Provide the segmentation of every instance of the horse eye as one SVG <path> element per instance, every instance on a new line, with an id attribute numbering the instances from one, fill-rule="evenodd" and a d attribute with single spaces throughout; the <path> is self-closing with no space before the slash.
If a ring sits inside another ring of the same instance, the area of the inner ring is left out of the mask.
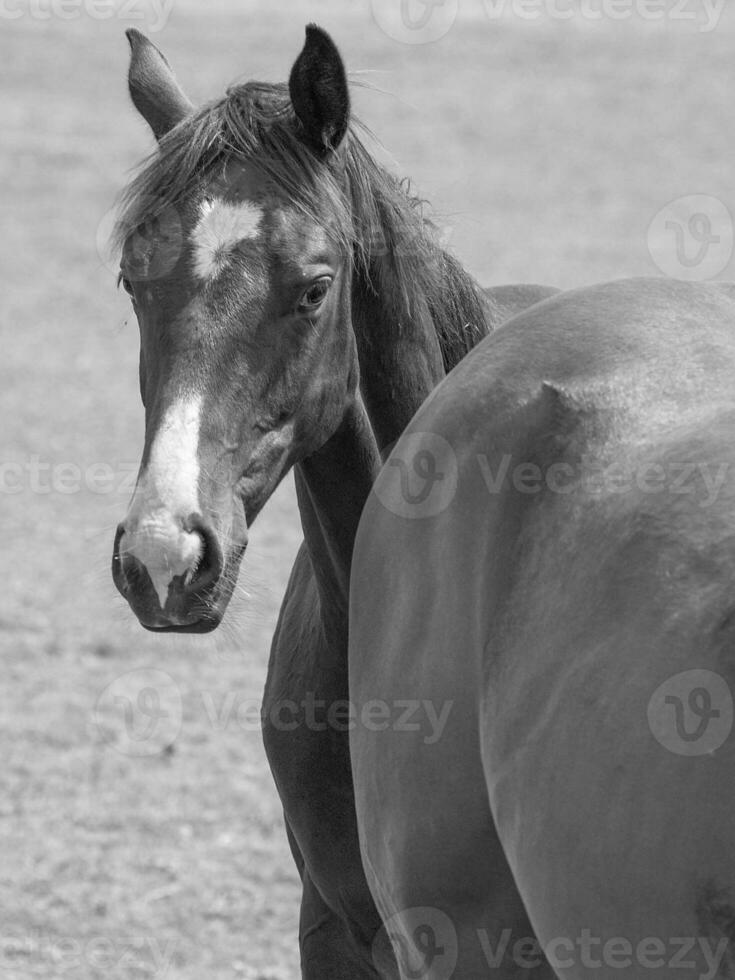
<path id="1" fill-rule="evenodd" d="M 331 276 L 324 276 L 312 283 L 302 296 L 299 302 L 299 309 L 308 311 L 316 308 L 322 303 L 328 292 L 332 282 Z"/>

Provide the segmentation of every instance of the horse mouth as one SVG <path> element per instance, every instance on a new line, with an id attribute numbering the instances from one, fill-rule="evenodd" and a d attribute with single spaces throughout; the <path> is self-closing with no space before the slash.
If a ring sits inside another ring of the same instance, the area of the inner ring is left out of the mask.
<path id="1" fill-rule="evenodd" d="M 166 602 L 162 609 L 158 603 L 157 599 L 146 592 L 143 596 L 132 595 L 127 591 L 120 590 L 139 622 L 146 630 L 156 633 L 205 633 L 214 631 L 221 623 L 231 595 L 231 590 L 225 590 L 214 587 L 208 590 L 207 594 L 197 595 L 182 601 L 182 597 L 175 597 Z"/>
<path id="2" fill-rule="evenodd" d="M 151 625 L 139 618 L 140 624 L 147 630 L 154 633 L 179 633 L 202 634 L 211 632 L 217 628 L 221 622 L 221 618 L 207 616 L 189 623 L 173 625 Z"/>
<path id="3" fill-rule="evenodd" d="M 148 590 L 141 593 L 117 586 L 141 625 L 148 631 L 158 633 L 171 632 L 204 633 L 213 631 L 221 622 L 230 596 L 222 594 L 219 589 L 211 588 L 207 593 L 188 597 L 174 596 L 167 600 L 162 609 L 154 593 Z"/>
<path id="4" fill-rule="evenodd" d="M 215 578 L 209 577 L 200 583 L 196 575 L 192 579 L 182 575 L 171 580 L 166 597 L 158 594 L 145 567 L 139 563 L 131 564 L 129 560 L 125 568 L 118 548 L 119 536 L 118 531 L 112 561 L 113 579 L 117 588 L 142 626 L 151 633 L 184 633 L 201 634 L 211 632 L 220 625 L 233 593 L 239 567 L 246 544 L 233 550 Z"/>

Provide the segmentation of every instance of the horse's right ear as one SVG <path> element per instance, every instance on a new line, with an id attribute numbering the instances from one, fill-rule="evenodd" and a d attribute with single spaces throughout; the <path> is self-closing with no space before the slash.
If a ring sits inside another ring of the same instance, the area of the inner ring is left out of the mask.
<path id="1" fill-rule="evenodd" d="M 304 46 L 293 66 L 289 79 L 289 92 L 292 104 L 307 141 L 316 150 L 322 152 L 337 148 L 342 140 L 349 124 L 350 104 L 346 73 L 341 57 L 333 41 L 325 31 L 314 24 L 306 26 L 306 38 Z"/>
<path id="2" fill-rule="evenodd" d="M 156 138 L 159 139 L 193 111 L 193 106 L 180 87 L 166 58 L 148 38 L 136 29 L 131 28 L 125 32 L 131 48 L 131 59 L 128 77 L 130 95 L 134 105 L 149 124 Z"/>

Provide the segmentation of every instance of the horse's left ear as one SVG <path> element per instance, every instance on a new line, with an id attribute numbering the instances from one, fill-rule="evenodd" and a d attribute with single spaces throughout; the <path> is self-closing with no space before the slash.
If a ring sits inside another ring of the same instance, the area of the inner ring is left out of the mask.
<path id="1" fill-rule="evenodd" d="M 306 26 L 306 39 L 303 49 L 294 63 L 289 80 L 289 91 L 292 104 L 308 142 L 319 151 L 334 149 L 341 143 L 349 125 L 350 107 L 348 86 L 344 64 L 334 42 L 326 32 L 314 24 Z"/>
<path id="2" fill-rule="evenodd" d="M 158 140 L 193 111 L 193 106 L 180 87 L 166 58 L 147 37 L 132 27 L 125 32 L 131 48 L 131 59 L 128 76 L 129 91 L 134 105 L 149 124 Z"/>

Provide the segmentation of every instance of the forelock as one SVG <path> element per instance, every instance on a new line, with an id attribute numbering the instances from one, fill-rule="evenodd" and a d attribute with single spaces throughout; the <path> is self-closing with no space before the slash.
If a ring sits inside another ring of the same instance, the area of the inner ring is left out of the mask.
<path id="1" fill-rule="evenodd" d="M 179 208 L 194 198 L 201 198 L 227 161 L 237 160 L 258 170 L 279 196 L 284 196 L 311 221 L 322 223 L 325 210 L 329 211 L 331 227 L 339 244 L 350 250 L 354 239 L 350 208 L 338 175 L 302 141 L 285 85 L 267 85 L 252 83 L 230 87 L 224 97 L 203 107 L 180 123 L 160 140 L 157 150 L 145 161 L 121 196 L 119 215 L 113 233 L 113 244 L 120 251 L 133 230 L 170 208 Z"/>

